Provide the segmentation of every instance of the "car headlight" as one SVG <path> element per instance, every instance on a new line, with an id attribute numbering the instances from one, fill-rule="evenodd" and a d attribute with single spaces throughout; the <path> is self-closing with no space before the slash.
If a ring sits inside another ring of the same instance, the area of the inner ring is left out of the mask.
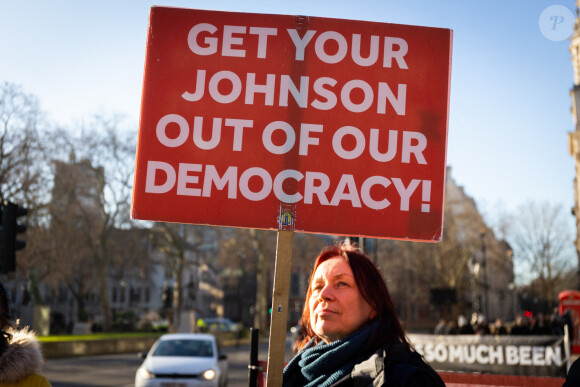
<path id="1" fill-rule="evenodd" d="M 207 369 L 209 370 L 204 371 L 202 375 L 204 379 L 209 380 L 213 380 L 216 376 L 216 371 L 212 369 Z"/>
<path id="2" fill-rule="evenodd" d="M 137 372 L 140 377 L 145 379 L 149 379 L 154 377 L 154 375 L 144 367 L 140 367 Z"/>

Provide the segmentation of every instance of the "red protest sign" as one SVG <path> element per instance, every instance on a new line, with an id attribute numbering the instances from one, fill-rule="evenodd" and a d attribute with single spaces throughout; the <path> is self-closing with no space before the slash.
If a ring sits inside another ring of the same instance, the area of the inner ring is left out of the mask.
<path id="1" fill-rule="evenodd" d="M 158 7 L 151 8 L 131 216 L 138 219 L 376 237 L 436 241 L 441 238 L 445 176 L 452 31 L 445 29 L 312 17 L 237 13 Z"/>

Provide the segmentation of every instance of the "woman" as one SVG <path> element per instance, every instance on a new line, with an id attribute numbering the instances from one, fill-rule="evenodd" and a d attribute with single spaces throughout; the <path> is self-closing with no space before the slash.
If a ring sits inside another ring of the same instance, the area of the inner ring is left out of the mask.
<path id="1" fill-rule="evenodd" d="M 26 328 L 21 330 L 16 330 L 11 320 L 8 294 L 4 285 L 0 281 L 0 387 L 4 386 L 17 387 L 50 387 L 51 385 L 47 379 L 39 374 L 42 366 L 43 360 L 39 345 L 34 334 Z"/>
<path id="2" fill-rule="evenodd" d="M 317 257 L 309 283 L 301 322 L 301 334 L 294 347 L 296 353 L 284 370 L 284 387 L 311 386 L 445 386 L 440 377 L 412 348 L 397 315 L 385 283 L 379 271 L 372 261 L 358 249 L 348 245 L 327 248 Z"/>

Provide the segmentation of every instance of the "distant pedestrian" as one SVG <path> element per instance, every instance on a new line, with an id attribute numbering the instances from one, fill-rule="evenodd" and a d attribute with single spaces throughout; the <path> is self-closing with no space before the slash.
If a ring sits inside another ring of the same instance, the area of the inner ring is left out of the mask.
<path id="1" fill-rule="evenodd" d="M 439 335 L 446 334 L 447 328 L 446 320 L 444 319 L 440 319 L 434 330 L 434 334 Z"/>
<path id="2" fill-rule="evenodd" d="M 204 320 L 203 318 L 198 318 L 196 322 L 198 331 L 204 333 L 208 331 L 207 325 Z"/>
<path id="3" fill-rule="evenodd" d="M 505 335 L 507 334 L 507 330 L 503 323 L 502 319 L 497 317 L 493 326 L 493 334 L 496 335 Z"/>
<path id="4" fill-rule="evenodd" d="M 567 309 L 563 314 L 561 317 L 563 326 L 567 326 L 568 328 L 569 342 L 572 343 L 574 342 L 574 327 L 571 309 Z"/>
<path id="5" fill-rule="evenodd" d="M 531 326 L 531 334 L 534 335 L 550 335 L 552 331 L 548 321 L 543 313 L 539 313 L 534 321 Z"/>
<path id="6" fill-rule="evenodd" d="M 17 330 L 12 321 L 10 314 L 9 296 L 5 287 L 0 281 L 0 387 L 51 387 L 50 382 L 43 376 L 40 373 L 43 362 L 43 358 L 41 353 L 39 344 L 34 333 L 27 328 Z"/>
<path id="7" fill-rule="evenodd" d="M 486 317 L 483 315 L 479 315 L 477 321 L 476 327 L 475 329 L 475 333 L 479 335 L 487 335 L 491 334 L 491 333 Z"/>
<path id="8" fill-rule="evenodd" d="M 458 334 L 473 334 L 475 333 L 472 327 L 468 322 L 465 316 L 461 315 L 458 318 Z"/>
<path id="9" fill-rule="evenodd" d="M 520 315 L 518 315 L 514 324 L 511 328 L 510 330 L 510 334 L 513 335 L 528 335 L 531 333 L 528 320 Z"/>
<path id="10" fill-rule="evenodd" d="M 458 333 L 458 330 L 457 325 L 454 320 L 450 320 L 447 325 L 446 329 L 445 334 L 454 335 Z"/>
<path id="11" fill-rule="evenodd" d="M 551 333 L 552 335 L 563 336 L 564 334 L 563 325 L 562 320 L 559 314 L 558 309 L 559 308 L 555 307 L 552 314 L 550 316 L 550 327 Z"/>

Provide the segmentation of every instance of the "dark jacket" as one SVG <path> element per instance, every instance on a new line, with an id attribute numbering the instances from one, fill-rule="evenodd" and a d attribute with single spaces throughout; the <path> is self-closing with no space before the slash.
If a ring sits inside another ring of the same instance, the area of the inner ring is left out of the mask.
<path id="1" fill-rule="evenodd" d="M 579 386 L 580 384 L 580 357 L 573 362 L 573 363 L 568 371 L 568 373 L 566 377 L 566 380 L 562 387 L 570 387 Z"/>
<path id="2" fill-rule="evenodd" d="M 402 386 L 411 387 L 444 387 L 445 385 L 441 378 L 423 359 L 418 353 L 409 351 L 403 344 L 392 344 L 385 347 L 378 351 L 369 358 L 356 365 L 350 375 L 342 379 L 333 385 L 333 387 L 373 387 L 382 386 L 395 387 Z"/>

